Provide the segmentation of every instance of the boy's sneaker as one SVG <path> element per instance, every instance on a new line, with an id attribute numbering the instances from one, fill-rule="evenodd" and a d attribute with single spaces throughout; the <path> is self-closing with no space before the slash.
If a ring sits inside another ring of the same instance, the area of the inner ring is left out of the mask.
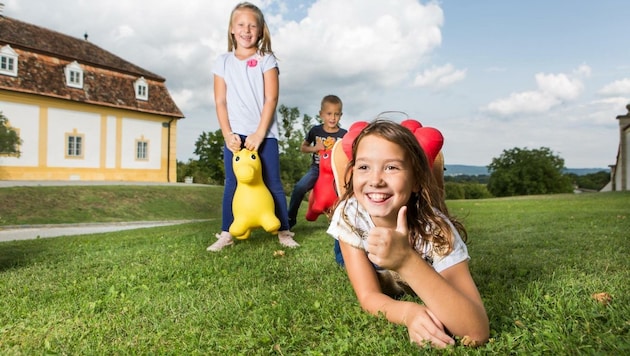
<path id="1" fill-rule="evenodd" d="M 293 239 L 294 233 L 288 230 L 279 231 L 278 236 L 280 244 L 286 247 L 291 248 L 299 247 L 300 245 Z"/>
<path id="2" fill-rule="evenodd" d="M 229 246 L 233 244 L 233 239 L 229 232 L 225 231 L 224 231 L 219 234 L 216 234 L 217 241 L 213 244 L 207 248 L 207 251 L 216 252 L 222 250 L 224 247 Z"/>

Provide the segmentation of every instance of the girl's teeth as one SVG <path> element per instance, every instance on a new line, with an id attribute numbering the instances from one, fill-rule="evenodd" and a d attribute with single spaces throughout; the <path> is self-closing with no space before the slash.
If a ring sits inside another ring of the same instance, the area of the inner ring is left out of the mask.
<path id="1" fill-rule="evenodd" d="M 385 194 L 370 194 L 368 195 L 371 200 L 378 201 L 382 201 L 386 199 L 387 199 L 388 196 Z"/>

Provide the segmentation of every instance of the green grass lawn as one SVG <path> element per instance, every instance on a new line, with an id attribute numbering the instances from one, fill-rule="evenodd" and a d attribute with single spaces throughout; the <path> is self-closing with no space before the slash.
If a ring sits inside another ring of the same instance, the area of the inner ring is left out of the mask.
<path id="1" fill-rule="evenodd" d="M 344 271 L 335 265 L 331 238 L 325 233 L 326 221 L 323 217 L 316 222 L 299 221 L 294 231 L 301 248 L 273 254 L 282 249 L 276 238 L 258 229 L 251 238 L 219 253 L 208 253 L 204 249 L 215 240 L 214 235 L 220 228 L 220 187 L 39 187 L 0 189 L 0 226 L 17 224 L 176 219 L 214 219 L 207 222 L 91 235 L 0 243 L 0 355 L 63 354 L 182 354 L 375 355 L 418 354 L 418 347 L 409 343 L 406 329 L 361 311 Z M 491 342 L 474 350 L 459 345 L 447 350 L 426 350 L 430 354 L 604 354 L 630 354 L 630 239 L 630 193 L 600 193 L 596 194 L 543 196 L 447 202 L 452 213 L 460 217 L 468 228 L 472 271 L 491 319 Z M 605 292 L 613 299 L 607 306 L 597 302 L 591 294 Z M 8 210 L 5 201 L 10 194 L 14 202 Z"/>

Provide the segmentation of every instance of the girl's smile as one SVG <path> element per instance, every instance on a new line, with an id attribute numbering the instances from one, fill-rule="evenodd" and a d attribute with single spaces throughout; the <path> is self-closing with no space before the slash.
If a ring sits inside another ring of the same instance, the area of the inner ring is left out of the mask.
<path id="1" fill-rule="evenodd" d="M 248 9 L 242 9 L 235 12 L 231 26 L 230 32 L 233 35 L 237 45 L 236 50 L 243 49 L 257 49 L 257 45 L 262 29 L 258 24 L 258 20 L 254 12 Z"/>
<path id="2" fill-rule="evenodd" d="M 369 213 L 376 226 L 389 227 L 395 227 L 399 209 L 407 203 L 412 193 L 413 179 L 409 165 L 402 147 L 377 135 L 368 135 L 361 140 L 357 149 L 355 164 L 353 170 L 353 178 L 354 194 L 358 201 Z"/>

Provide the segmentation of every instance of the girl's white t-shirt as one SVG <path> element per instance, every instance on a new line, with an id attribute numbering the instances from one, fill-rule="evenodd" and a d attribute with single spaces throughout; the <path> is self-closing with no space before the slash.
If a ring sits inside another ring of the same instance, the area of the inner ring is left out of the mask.
<path id="1" fill-rule="evenodd" d="M 356 198 L 352 197 L 346 202 L 340 202 L 335 210 L 329 227 L 327 231 L 333 238 L 365 251 L 367 250 L 367 237 L 369 232 L 375 225 L 366 210 L 357 202 Z M 422 242 L 420 238 L 417 242 L 415 248 L 424 260 L 428 261 L 438 273 L 456 264 L 470 259 L 466 246 L 460 235 L 448 218 L 443 216 L 447 221 L 453 233 L 454 238 L 452 251 L 446 255 L 440 255 L 430 245 L 421 250 Z M 352 222 L 349 225 L 347 221 Z"/>
<path id="2" fill-rule="evenodd" d="M 278 67 L 277 58 L 272 54 L 263 55 L 257 54 L 243 60 L 238 59 L 233 52 L 228 52 L 219 56 L 216 60 L 213 67 L 213 73 L 224 79 L 227 88 L 226 97 L 229 122 L 233 132 L 247 136 L 255 132 L 259 125 L 264 104 L 264 79 L 263 74 L 267 71 Z M 276 112 L 274 111 L 272 123 L 265 137 L 279 139 L 279 135 Z"/>

